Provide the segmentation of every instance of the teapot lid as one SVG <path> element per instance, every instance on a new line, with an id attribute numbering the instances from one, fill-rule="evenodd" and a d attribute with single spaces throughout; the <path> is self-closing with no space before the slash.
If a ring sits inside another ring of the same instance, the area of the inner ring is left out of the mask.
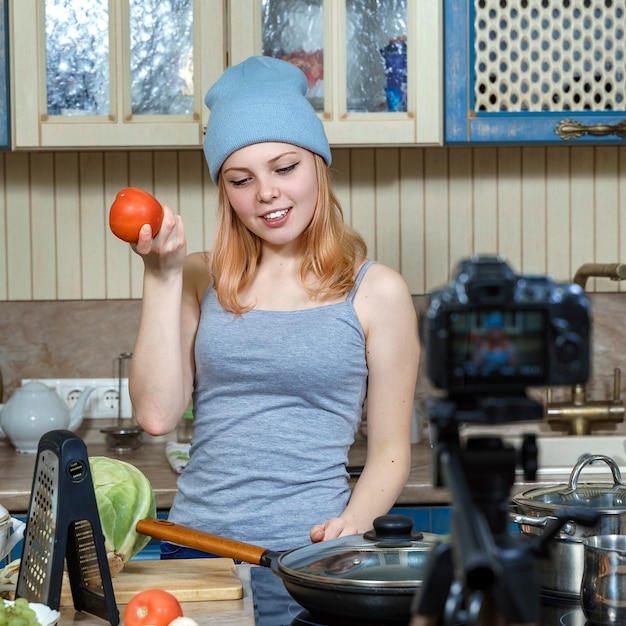
<path id="1" fill-rule="evenodd" d="M 17 390 L 29 391 L 36 392 L 46 392 L 55 391 L 51 387 L 39 381 L 34 380 L 26 383 L 16 389 Z"/>

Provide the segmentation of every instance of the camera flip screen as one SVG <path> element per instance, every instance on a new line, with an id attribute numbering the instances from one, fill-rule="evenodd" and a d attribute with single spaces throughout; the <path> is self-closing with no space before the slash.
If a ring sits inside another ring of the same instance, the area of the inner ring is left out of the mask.
<path id="1" fill-rule="evenodd" d="M 517 309 L 512 310 L 494 309 L 451 311 L 448 316 L 450 380 L 452 386 L 457 389 L 466 385 L 473 387 L 541 384 L 545 380 L 547 359 L 546 332 L 546 311 Z"/>

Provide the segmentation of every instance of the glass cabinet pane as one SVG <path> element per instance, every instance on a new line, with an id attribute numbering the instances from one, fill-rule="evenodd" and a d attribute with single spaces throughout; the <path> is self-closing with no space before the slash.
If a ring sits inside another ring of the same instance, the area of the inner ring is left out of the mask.
<path id="1" fill-rule="evenodd" d="M 166 114 L 193 114 L 193 34 L 192 30 L 193 16 L 192 0 L 130 0 L 130 28 L 132 113 L 149 115 Z"/>
<path id="2" fill-rule="evenodd" d="M 133 115 L 164 115 L 171 114 L 188 115 L 193 113 L 193 0 L 129 0 L 130 34 L 130 60 L 118 49 L 114 57 L 122 60 L 115 63 L 126 76 L 130 76 L 131 103 L 130 108 Z M 107 116 L 111 114 L 110 95 L 113 91 L 111 86 L 109 41 L 114 41 L 110 31 L 109 0 L 45 0 L 47 95 L 48 115 L 94 115 Z"/>
<path id="3" fill-rule="evenodd" d="M 263 54 L 288 61 L 299 67 L 306 74 L 308 83 L 307 97 L 317 112 L 324 110 L 324 78 L 323 55 L 324 39 L 323 16 L 323 0 L 262 0 L 262 42 Z"/>
<path id="4" fill-rule="evenodd" d="M 352 112 L 407 111 L 407 19 L 406 0 L 346 0 L 346 43 L 347 111 Z"/>
<path id="5" fill-rule="evenodd" d="M 60 0 L 46 0 L 45 7 L 47 94 L 47 110 L 49 115 L 109 115 L 109 96 L 109 10 L 107 0 L 86 0 L 82 1 Z"/>

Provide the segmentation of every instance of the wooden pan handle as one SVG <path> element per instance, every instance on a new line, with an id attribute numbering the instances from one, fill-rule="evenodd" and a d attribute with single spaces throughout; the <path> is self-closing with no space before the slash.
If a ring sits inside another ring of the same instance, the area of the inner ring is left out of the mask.
<path id="1" fill-rule="evenodd" d="M 138 521 L 136 525 L 137 532 L 151 537 L 184 546 L 257 565 L 270 566 L 269 551 L 265 548 L 216 535 L 203 531 L 178 524 L 163 519 L 147 518 Z"/>

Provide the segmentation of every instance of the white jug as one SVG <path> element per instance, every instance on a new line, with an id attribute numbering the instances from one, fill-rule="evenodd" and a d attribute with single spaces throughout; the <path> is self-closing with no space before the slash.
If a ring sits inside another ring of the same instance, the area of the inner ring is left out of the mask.
<path id="1" fill-rule="evenodd" d="M 0 432 L 4 433 L 19 453 L 36 453 L 40 438 L 48 432 L 54 430 L 75 430 L 82 424 L 86 402 L 94 387 L 86 387 L 82 392 L 77 403 L 70 409 L 52 388 L 38 381 L 32 381 L 16 389 L 0 413 Z"/>

